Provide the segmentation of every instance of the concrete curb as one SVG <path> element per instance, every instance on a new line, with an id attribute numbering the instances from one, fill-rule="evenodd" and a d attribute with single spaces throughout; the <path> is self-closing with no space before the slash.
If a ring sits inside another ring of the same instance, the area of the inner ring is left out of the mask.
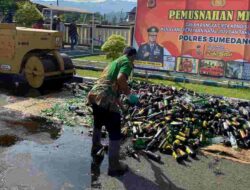
<path id="1" fill-rule="evenodd" d="M 86 60 L 74 59 L 73 62 L 76 63 L 80 64 L 83 63 L 94 64 L 98 63 L 99 64 L 103 64 L 104 65 L 109 63 L 105 62 L 95 61 Z M 78 66 L 80 66 L 79 64 Z"/>
<path id="2" fill-rule="evenodd" d="M 83 55 L 70 55 L 68 56 L 72 59 L 82 58 L 83 57 L 94 56 L 101 55 L 98 53 L 91 53 L 90 51 L 90 53 Z M 67 54 L 67 53 L 66 52 L 66 54 Z"/>
<path id="3" fill-rule="evenodd" d="M 93 77 L 84 77 L 76 75 L 73 77 L 73 82 L 81 83 L 85 81 L 90 81 L 97 80 L 97 78 Z"/>

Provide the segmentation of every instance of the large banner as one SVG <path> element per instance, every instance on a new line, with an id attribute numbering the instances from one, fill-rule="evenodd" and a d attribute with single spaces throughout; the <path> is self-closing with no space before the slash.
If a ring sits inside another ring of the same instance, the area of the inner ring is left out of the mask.
<path id="1" fill-rule="evenodd" d="M 249 23 L 250 19 L 250 0 L 138 0 L 134 41 L 134 45 L 138 50 L 138 55 L 136 63 L 135 61 L 136 66 L 144 68 L 151 68 L 159 70 L 175 70 L 179 72 L 198 73 L 205 75 L 220 77 L 225 76 L 230 78 L 245 79 L 249 79 L 250 49 L 250 27 Z M 190 71 L 191 66 L 186 69 L 179 66 L 184 59 L 189 57 L 192 63 L 199 65 L 200 70 L 196 71 L 194 65 L 192 71 Z M 237 67 L 234 62 L 244 63 L 243 70 L 240 75 L 233 74 L 231 70 Z M 244 71 L 245 68 L 249 71 Z"/>

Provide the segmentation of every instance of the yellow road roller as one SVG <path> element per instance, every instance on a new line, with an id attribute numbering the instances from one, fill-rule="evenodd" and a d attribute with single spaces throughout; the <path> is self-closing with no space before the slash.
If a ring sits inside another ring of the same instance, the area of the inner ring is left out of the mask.
<path id="1" fill-rule="evenodd" d="M 0 74 L 2 75 L 6 74 L 17 75 L 22 76 L 31 88 L 40 88 L 44 83 L 46 81 L 51 79 L 56 80 L 67 79 L 72 78 L 75 71 L 73 65 L 72 60 L 65 54 L 61 54 L 59 50 L 62 44 L 62 33 L 57 31 L 46 30 L 38 29 L 34 29 L 22 27 L 18 27 L 14 24 L 0 24 Z"/>

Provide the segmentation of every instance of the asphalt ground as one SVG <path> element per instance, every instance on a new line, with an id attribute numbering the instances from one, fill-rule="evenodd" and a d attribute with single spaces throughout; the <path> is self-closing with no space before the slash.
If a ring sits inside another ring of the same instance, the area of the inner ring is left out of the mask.
<path id="1" fill-rule="evenodd" d="M 162 159 L 162 163 L 158 163 L 140 155 L 140 162 L 130 157 L 125 157 L 123 161 L 129 165 L 130 171 L 121 177 L 109 177 L 107 174 L 108 163 L 106 154 L 99 171 L 98 165 L 91 172 L 91 159 L 90 154 L 91 142 L 91 138 L 88 134 L 88 129 L 81 126 L 73 128 L 65 126 L 57 126 L 54 131 L 51 126 L 41 126 L 36 123 L 34 128 L 27 128 L 27 122 L 22 123 L 13 121 L 25 120 L 28 116 L 1 108 L 0 116 L 0 135 L 12 135 L 17 136 L 19 140 L 10 146 L 4 147 L 0 146 L 0 190 L 38 190 L 59 190 L 74 189 L 78 190 L 85 189 L 124 190 L 141 190 L 176 189 L 205 190 L 248 190 L 250 186 L 249 173 L 250 169 L 250 165 L 235 162 L 215 157 L 198 154 L 197 159 L 190 159 L 180 164 L 175 161 L 170 155 L 165 155 L 161 154 Z M 15 97 L 5 94 L 1 96 L 2 104 L 13 103 Z M 51 131 L 54 135 L 55 130 L 59 134 L 56 138 L 52 138 Z M 123 146 L 123 150 L 131 141 L 127 141 Z M 16 99 L 19 101 L 26 99 Z M 90 174 L 95 172 L 95 176 Z M 59 91 L 58 96 L 61 96 Z"/>
<path id="2" fill-rule="evenodd" d="M 250 185 L 249 174 L 250 165 L 242 164 L 219 158 L 218 157 L 206 156 L 199 153 L 196 160 L 190 159 L 180 164 L 178 163 L 169 155 L 160 154 L 162 159 L 162 163 L 158 163 L 144 156 L 140 156 L 140 162 L 130 157 L 126 157 L 123 161 L 129 165 L 130 171 L 122 177 L 114 178 L 109 178 L 106 174 L 104 170 L 99 179 L 102 189 L 107 189 L 132 190 L 136 189 L 141 190 L 177 190 L 181 189 L 198 190 L 216 190 L 214 189 L 223 190 L 233 190 L 237 189 L 242 190 L 248 190 Z"/>

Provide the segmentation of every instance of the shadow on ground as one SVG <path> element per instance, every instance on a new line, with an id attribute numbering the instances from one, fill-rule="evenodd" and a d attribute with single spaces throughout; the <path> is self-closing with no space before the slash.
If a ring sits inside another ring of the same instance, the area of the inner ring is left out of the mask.
<path id="1" fill-rule="evenodd" d="M 120 178 L 118 178 L 123 184 L 125 189 L 128 190 L 135 190 L 133 189 L 140 190 L 183 190 L 183 189 L 176 186 L 161 170 L 154 162 L 145 157 L 146 161 L 150 164 L 153 171 L 154 172 L 155 180 L 154 182 L 142 176 L 138 175 L 133 171 L 130 170 L 129 173 Z"/>

